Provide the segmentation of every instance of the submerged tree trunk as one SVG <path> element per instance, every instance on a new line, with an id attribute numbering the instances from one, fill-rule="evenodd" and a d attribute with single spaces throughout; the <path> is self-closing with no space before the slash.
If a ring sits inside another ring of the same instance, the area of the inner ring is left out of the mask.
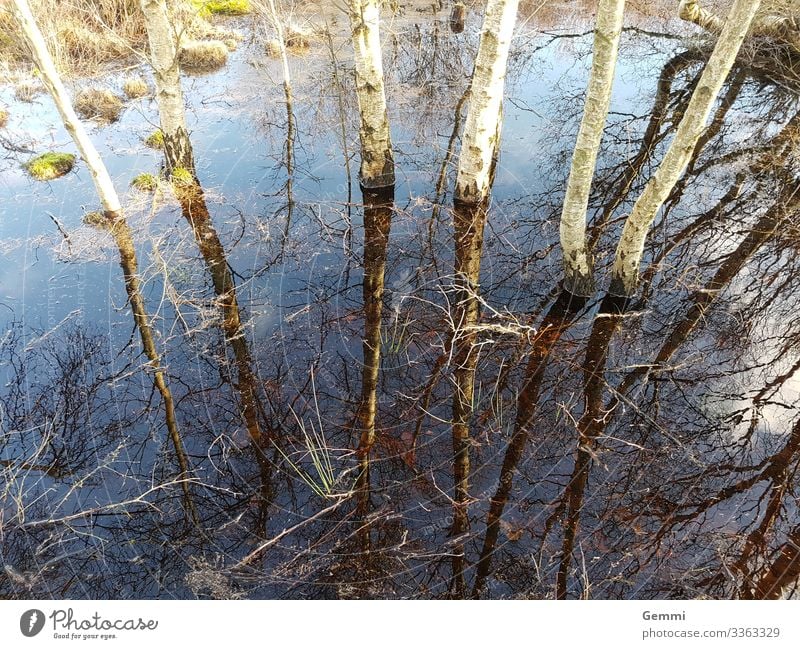
<path id="1" fill-rule="evenodd" d="M 458 597 L 466 597 L 464 538 L 469 528 L 469 484 L 471 439 L 470 425 L 473 409 L 475 378 L 478 358 L 476 325 L 480 314 L 479 285 L 483 237 L 491 190 L 499 156 L 502 125 L 502 110 L 507 61 L 516 18 L 518 0 L 489 0 L 471 84 L 470 102 L 459 159 L 458 172 L 454 193 L 455 299 L 452 316 L 454 327 L 451 344 L 454 367 L 454 385 L 452 427 L 454 496 L 452 534 L 456 541 L 453 547 L 453 592 Z"/>
<path id="2" fill-rule="evenodd" d="M 592 65 L 582 119 L 574 151 L 560 222 L 560 238 L 563 256 L 565 289 L 576 295 L 589 296 L 594 292 L 592 261 L 586 245 L 586 212 L 598 154 L 609 108 L 623 18 L 625 0 L 601 0 L 597 12 Z"/>
<path id="3" fill-rule="evenodd" d="M 364 210 L 364 266 L 363 295 L 364 313 L 363 360 L 360 404 L 358 414 L 360 433 L 358 452 L 360 466 L 357 484 L 359 520 L 368 515 L 371 489 L 370 470 L 370 454 L 376 438 L 377 395 L 381 361 L 381 335 L 383 296 L 388 244 L 394 196 L 394 187 L 363 191 Z M 363 525 L 362 547 L 369 548 L 369 526 Z"/>
<path id="4" fill-rule="evenodd" d="M 500 136 L 498 121 L 502 106 L 508 57 L 516 19 L 518 0 L 489 0 L 486 12 L 472 79 L 470 102 L 461 149 L 454 198 L 463 203 L 479 204 L 486 201 L 489 194 L 492 163 Z"/>
<path id="5" fill-rule="evenodd" d="M 138 268 L 132 234 L 122 212 L 121 204 L 106 167 L 74 111 L 70 100 L 26 0 L 13 0 L 12 9 L 26 39 L 42 80 L 53 98 L 64 125 L 77 147 L 90 172 L 104 211 L 102 226 L 108 228 L 118 248 L 127 294 L 145 353 L 153 372 L 153 381 L 164 402 L 166 424 L 176 455 L 180 470 L 179 477 L 189 511 L 197 524 L 198 518 L 191 499 L 188 482 L 189 469 L 188 460 L 178 428 L 173 397 L 163 370 L 143 298 L 139 287 Z"/>
<path id="6" fill-rule="evenodd" d="M 273 435 L 271 429 L 265 432 L 260 422 L 260 417 L 263 413 L 259 396 L 259 381 L 254 369 L 254 363 L 242 320 L 235 281 L 222 243 L 212 221 L 201 185 L 196 181 L 188 186 L 176 187 L 176 194 L 184 216 L 191 228 L 211 279 L 216 301 L 222 315 L 220 327 L 226 343 L 232 351 L 236 377 L 234 386 L 239 395 L 240 414 L 250 437 L 260 473 L 261 501 L 259 509 L 259 527 L 266 524 L 268 506 L 272 499 L 272 465 L 265 452 L 267 443 Z"/>
<path id="7" fill-rule="evenodd" d="M 294 185 L 295 121 L 293 109 L 293 91 L 284 31 L 280 16 L 274 0 L 267 0 L 266 8 L 268 17 L 276 32 L 276 37 L 283 75 L 283 86 L 287 118 L 287 130 L 284 157 L 287 173 L 287 178 L 285 187 L 287 196 L 286 211 L 286 222 L 283 235 L 282 251 L 288 239 L 289 231 L 291 226 L 294 207 L 293 189 Z"/>
<path id="8" fill-rule="evenodd" d="M 786 589 L 796 584 L 800 578 L 800 526 L 794 528 L 788 536 L 786 542 L 780 547 L 774 560 L 766 567 L 753 590 L 742 593 L 742 599 L 774 600 L 782 599 Z"/>
<path id="9" fill-rule="evenodd" d="M 589 339 L 583 368 L 584 376 L 584 413 L 578 424 L 578 440 L 573 471 L 564 493 L 563 499 L 565 510 L 563 526 L 564 530 L 560 564 L 557 575 L 556 599 L 567 598 L 571 561 L 582 510 L 597 439 L 605 428 L 606 418 L 612 414 L 604 409 L 605 375 L 606 362 L 611 341 L 622 321 L 626 300 L 610 296 L 606 296 L 595 319 Z"/>
<path id="10" fill-rule="evenodd" d="M 184 101 L 181 87 L 177 40 L 175 30 L 169 15 L 166 0 L 139 0 L 144 15 L 150 53 L 150 62 L 153 69 L 156 88 L 156 98 L 159 112 L 160 126 L 163 135 L 167 177 L 177 168 L 188 170 L 194 177 L 195 171 L 191 145 L 186 124 Z"/>
<path id="11" fill-rule="evenodd" d="M 452 416 L 453 474 L 454 487 L 452 535 L 463 539 L 453 547 L 454 594 L 462 598 L 466 596 L 465 567 L 463 537 L 469 529 L 468 509 L 469 495 L 470 452 L 471 446 L 470 425 L 473 409 L 475 375 L 478 359 L 476 326 L 480 313 L 479 292 L 479 280 L 486 211 L 485 204 L 456 203 L 454 211 L 455 267 L 455 304 L 453 308 L 453 329 L 451 347 L 454 366 L 453 378 L 454 386 Z"/>
<path id="12" fill-rule="evenodd" d="M 215 295 L 222 315 L 221 328 L 225 338 L 233 353 L 237 376 L 237 386 L 241 400 L 241 414 L 253 443 L 260 449 L 266 440 L 259 421 L 258 394 L 257 380 L 253 370 L 253 362 L 244 327 L 242 323 L 235 282 L 227 260 L 224 248 L 214 227 L 206 203 L 202 187 L 197 183 L 184 187 L 176 188 L 176 194 L 181 206 L 183 215 L 191 227 L 197 244 L 211 277 Z"/>
<path id="13" fill-rule="evenodd" d="M 648 232 L 657 212 L 667 198 L 688 164 L 718 95 L 733 64 L 761 0 L 736 0 L 709 60 L 694 91 L 688 107 L 678 127 L 676 135 L 654 177 L 649 181 L 626 221 L 616 253 L 612 274 L 610 293 L 621 296 L 632 296 L 637 288 L 640 264 Z"/>
<path id="14" fill-rule="evenodd" d="M 586 302 L 585 298 L 578 298 L 566 291 L 562 291 L 543 319 L 528 360 L 523 386 L 518 395 L 516 409 L 516 418 L 511 439 L 505 453 L 496 490 L 491 498 L 482 550 L 477 566 L 476 577 L 472 593 L 473 598 L 480 597 L 491 569 L 491 561 L 499 536 L 501 519 L 512 490 L 514 474 L 522 458 L 530 433 L 530 428 L 537 406 L 541 387 L 550 354 L 562 335 L 573 323 Z"/>
<path id="15" fill-rule="evenodd" d="M 371 451 L 376 439 L 377 393 L 381 360 L 381 325 L 386 255 L 394 196 L 395 172 L 390 130 L 385 93 L 379 24 L 380 4 L 379 0 L 349 0 L 349 11 L 355 62 L 355 79 L 360 118 L 361 163 L 359 176 L 364 205 L 364 272 L 363 295 L 365 323 L 362 342 L 363 362 L 361 377 L 361 395 L 357 417 L 359 430 L 358 456 L 359 472 L 356 486 L 357 496 L 357 513 L 362 526 L 360 537 L 362 547 L 368 551 L 370 544 L 370 528 L 362 522 L 370 508 L 371 482 L 370 469 Z"/>
<path id="16" fill-rule="evenodd" d="M 392 146 L 384 86 L 384 79 L 379 24 L 380 0 L 349 0 L 350 17 L 355 60 L 356 91 L 360 115 L 360 130 L 361 152 L 360 180 L 362 187 L 370 189 L 393 186 L 395 182 L 395 173 Z"/>

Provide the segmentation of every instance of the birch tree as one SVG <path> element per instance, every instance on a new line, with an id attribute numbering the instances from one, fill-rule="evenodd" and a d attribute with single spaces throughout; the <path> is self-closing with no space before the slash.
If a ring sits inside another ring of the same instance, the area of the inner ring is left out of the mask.
<path id="1" fill-rule="evenodd" d="M 640 264 L 648 231 L 657 213 L 683 173 L 693 154 L 696 145 L 703 131 L 716 99 L 728 75 L 760 4 L 760 0 L 735 0 L 715 47 L 695 89 L 675 135 L 660 166 L 634 205 L 624 226 L 622 236 L 617 248 L 612 273 L 611 294 L 628 297 L 634 294 L 637 288 Z"/>
<path id="2" fill-rule="evenodd" d="M 498 119 L 502 106 L 508 58 L 518 6 L 518 0 L 489 0 L 487 7 L 472 79 L 470 105 L 467 117 L 459 162 L 454 199 L 466 203 L 480 204 L 488 198 L 493 157 L 500 134 Z"/>
<path id="3" fill-rule="evenodd" d="M 173 170 L 177 168 L 185 169 L 194 175 L 192 150 L 186 123 L 184 101 L 180 79 L 180 71 L 176 33 L 169 14 L 166 0 L 140 0 L 140 5 L 144 15 L 150 54 L 150 62 L 153 69 L 161 130 L 163 135 L 167 177 L 171 175 Z"/>
<path id="4" fill-rule="evenodd" d="M 118 248 L 127 294 L 145 353 L 152 371 L 153 381 L 164 402 L 166 424 L 178 461 L 184 494 L 190 511 L 197 523 L 197 515 L 191 502 L 187 480 L 189 469 L 187 457 L 178 427 L 173 398 L 155 343 L 155 339 L 139 285 L 137 260 L 131 231 L 123 215 L 121 203 L 104 163 L 74 111 L 70 98 L 61 80 L 42 34 L 35 21 L 27 0 L 12 0 L 12 11 L 20 27 L 45 86 L 53 98 L 63 124 L 73 140 L 89 170 L 103 209 L 103 226 L 108 228 Z"/>
<path id="5" fill-rule="evenodd" d="M 564 288 L 575 295 L 588 296 L 594 292 L 592 264 L 586 241 L 586 214 L 594 171 L 609 108 L 623 19 L 625 0 L 601 0 L 597 11 L 592 64 L 583 115 L 576 142 L 560 221 L 560 236 L 564 267 Z"/>
<path id="6" fill-rule="evenodd" d="M 362 519 L 368 515 L 370 506 L 371 483 L 370 478 L 371 451 L 376 439 L 376 426 L 381 359 L 383 298 L 388 247 L 394 196 L 392 187 L 379 190 L 363 190 L 364 210 L 364 252 L 363 256 L 364 276 L 362 292 L 364 311 L 364 334 L 362 340 L 363 362 L 361 376 L 361 397 L 357 415 L 360 431 L 358 454 L 360 467 L 357 484 L 358 498 L 358 514 Z M 370 546 L 370 527 L 364 524 L 361 536 L 363 549 L 368 550 Z"/>
<path id="7" fill-rule="evenodd" d="M 465 564 L 463 538 L 469 527 L 468 511 L 471 437 L 470 425 L 473 409 L 475 378 L 478 358 L 476 325 L 480 314 L 479 285 L 483 237 L 487 209 L 498 157 L 502 125 L 502 111 L 505 76 L 518 5 L 518 0 L 491 0 L 487 6 L 471 84 L 470 101 L 459 160 L 456 186 L 454 191 L 455 297 L 451 346 L 454 366 L 454 387 L 452 415 L 453 473 L 454 486 L 452 535 L 463 540 L 453 546 L 453 591 L 457 597 L 466 597 Z"/>
<path id="8" fill-rule="evenodd" d="M 751 34 L 774 39 L 793 48 L 796 52 L 800 51 L 800 30 L 798 26 L 796 17 L 791 15 L 793 9 L 796 9 L 796 4 L 790 1 L 782 2 L 762 2 L 764 10 L 755 17 L 751 29 Z M 721 32 L 725 21 L 714 12 L 703 7 L 698 0 L 681 0 L 679 7 L 679 15 L 681 19 L 691 22 L 708 31 L 717 34 Z"/>
<path id="9" fill-rule="evenodd" d="M 348 0 L 354 52 L 356 91 L 360 116 L 361 163 L 360 180 L 362 187 L 371 189 L 393 186 L 395 181 L 394 162 L 384 85 L 384 79 L 379 25 L 380 0 Z"/>

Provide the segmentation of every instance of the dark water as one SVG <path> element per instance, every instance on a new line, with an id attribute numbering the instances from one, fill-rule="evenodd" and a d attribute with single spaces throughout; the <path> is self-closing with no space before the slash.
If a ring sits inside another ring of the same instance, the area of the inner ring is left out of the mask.
<path id="1" fill-rule="evenodd" d="M 450 593 L 452 549 L 463 541 L 470 589 L 478 574 L 486 597 L 717 598 L 787 596 L 800 568 L 796 491 L 800 444 L 798 412 L 798 267 L 797 85 L 766 61 L 733 70 L 697 157 L 654 225 L 646 250 L 642 290 L 624 311 L 596 296 L 583 305 L 559 301 L 558 216 L 590 58 L 591 37 L 565 17 L 563 28 L 537 34 L 535 19 L 521 26 L 510 62 L 502 148 L 484 240 L 470 488 L 467 537 L 453 539 L 451 428 L 454 368 L 449 346 L 456 292 L 451 195 L 459 137 L 457 111 L 471 72 L 480 18 L 472 15 L 463 34 L 450 33 L 446 14 L 411 13 L 388 20 L 384 54 L 398 179 L 388 241 L 370 519 L 356 517 L 354 503 L 364 327 L 364 219 L 358 182 L 357 120 L 343 18 L 331 24 L 332 49 L 321 36 L 307 55 L 293 57 L 294 163 L 286 167 L 287 116 L 279 68 L 257 41 L 244 44 L 221 73 L 184 79 L 195 155 L 210 217 L 199 239 L 170 191 L 125 196 L 146 302 L 166 369 L 191 469 L 191 493 L 200 523 L 188 517 L 161 401 L 134 327 L 113 239 L 81 221 L 97 205 L 85 166 L 50 184 L 30 182 L 19 168 L 29 155 L 10 152 L 0 162 L 0 345 L 1 595 L 7 597 L 445 597 Z M 624 37 L 613 103 L 590 208 L 598 278 L 604 285 L 624 217 L 665 150 L 708 53 L 702 42 L 628 29 Z M 153 101 L 131 102 L 119 123 L 91 132 L 120 190 L 139 172 L 158 172 L 162 156 L 140 144 L 158 120 Z M 72 148 L 46 95 L 22 105 L 1 88 L 12 117 L 4 137 L 34 151 Z M 237 347 L 227 334 L 214 283 L 225 270 L 234 283 L 243 327 Z M 263 451 L 256 454 L 245 422 L 240 353 L 251 361 Z M 490 499 L 507 485 L 496 542 L 485 541 Z M 528 398 L 525 425 L 516 425 L 523 396 Z M 372 538 L 368 555 L 360 540 L 366 525 Z"/>

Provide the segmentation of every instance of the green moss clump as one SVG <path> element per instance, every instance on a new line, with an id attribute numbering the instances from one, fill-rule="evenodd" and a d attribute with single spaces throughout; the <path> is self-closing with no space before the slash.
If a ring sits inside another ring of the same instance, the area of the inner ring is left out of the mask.
<path id="1" fill-rule="evenodd" d="M 194 5 L 198 10 L 201 17 L 207 17 L 213 14 L 235 16 L 249 14 L 252 10 L 252 6 L 250 0 L 193 0 Z"/>
<path id="2" fill-rule="evenodd" d="M 186 187 L 194 184 L 194 177 L 190 171 L 182 167 L 177 167 L 172 171 L 171 178 L 173 184 L 179 187 Z"/>
<path id="3" fill-rule="evenodd" d="M 65 175 L 73 169 L 76 159 L 76 155 L 65 153 L 48 152 L 34 158 L 23 166 L 34 179 L 43 181 L 55 179 Z"/>
<path id="4" fill-rule="evenodd" d="M 160 150 L 164 150 L 164 139 L 163 132 L 159 129 L 149 135 L 145 140 L 145 145 L 153 149 Z"/>
<path id="5" fill-rule="evenodd" d="M 156 190 L 158 186 L 158 178 L 152 174 L 148 173 L 142 173 L 133 178 L 130 184 L 134 188 L 146 192 L 152 192 Z"/>

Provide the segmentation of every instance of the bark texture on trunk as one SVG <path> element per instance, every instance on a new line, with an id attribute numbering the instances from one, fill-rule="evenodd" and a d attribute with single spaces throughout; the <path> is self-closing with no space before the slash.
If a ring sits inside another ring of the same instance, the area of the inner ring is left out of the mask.
<path id="1" fill-rule="evenodd" d="M 175 168 L 184 168 L 194 176 L 195 172 L 191 145 L 186 124 L 184 102 L 180 79 L 180 71 L 176 33 L 169 14 L 166 0 L 139 0 L 144 15 L 150 53 L 150 62 L 153 69 L 161 130 L 163 134 L 167 176 L 171 175 Z"/>
<path id="2" fill-rule="evenodd" d="M 734 62 L 751 23 L 760 4 L 760 0 L 736 0 L 709 60 L 693 93 L 686 111 L 678 127 L 677 132 L 660 166 L 634 205 L 631 213 L 626 222 L 616 252 L 612 273 L 611 293 L 620 296 L 630 296 L 634 294 L 638 283 L 639 269 L 648 232 L 656 214 L 673 189 L 689 162 L 719 93 Z"/>
<path id="3" fill-rule="evenodd" d="M 356 91 L 360 115 L 361 163 L 360 180 L 362 187 L 369 189 L 393 186 L 395 182 L 394 162 L 385 93 L 379 23 L 380 5 L 379 0 L 350 0 L 349 4 L 353 46 L 354 47 Z"/>
<path id="4" fill-rule="evenodd" d="M 502 106 L 508 57 L 517 14 L 518 0 L 489 0 L 486 12 L 472 79 L 470 105 L 466 122 L 459 162 L 454 198 L 464 203 L 480 204 L 487 199 L 491 183 L 490 179 L 493 167 L 492 160 L 495 155 L 500 136 L 498 125 Z"/>
<path id="5" fill-rule="evenodd" d="M 592 263 L 586 244 L 586 213 L 598 154 L 609 108 L 623 19 L 625 0 L 601 0 L 597 11 L 592 64 L 582 120 L 575 145 L 560 222 L 560 237 L 564 267 L 564 288 L 575 295 L 588 296 L 594 292 Z"/>

